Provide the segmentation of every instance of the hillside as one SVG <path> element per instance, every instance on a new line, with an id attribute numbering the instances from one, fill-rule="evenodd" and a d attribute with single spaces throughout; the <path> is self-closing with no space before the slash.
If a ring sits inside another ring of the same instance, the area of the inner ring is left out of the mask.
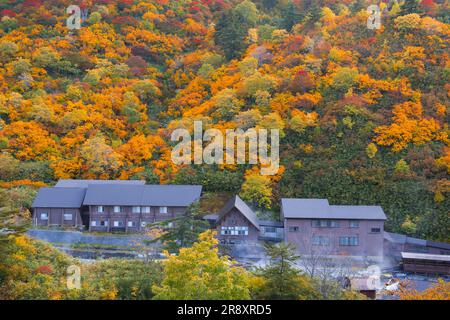
<path id="1" fill-rule="evenodd" d="M 270 0 L 254 1 L 200 0 L 196 1 L 142 0 L 7 0 L 0 3 L 0 186 L 7 189 L 12 199 L 26 208 L 36 187 L 62 178 L 145 179 L 150 183 L 199 183 L 209 192 L 238 192 L 247 200 L 262 208 L 276 210 L 281 197 L 326 197 L 334 204 L 381 204 L 389 218 L 386 225 L 387 230 L 450 242 L 450 198 L 449 81 L 450 75 L 449 44 L 449 9 L 447 0 L 431 0 L 381 3 L 382 15 L 381 30 L 367 29 L 369 1 L 357 0 Z M 180 167 L 171 162 L 171 131 L 178 127 L 191 127 L 194 120 L 202 120 L 205 126 L 219 129 L 260 127 L 281 129 L 280 147 L 281 169 L 276 176 L 261 176 L 257 167 L 251 165 L 227 166 L 196 165 Z M 89 12 L 79 31 L 66 27 L 66 8 L 74 3 Z"/>

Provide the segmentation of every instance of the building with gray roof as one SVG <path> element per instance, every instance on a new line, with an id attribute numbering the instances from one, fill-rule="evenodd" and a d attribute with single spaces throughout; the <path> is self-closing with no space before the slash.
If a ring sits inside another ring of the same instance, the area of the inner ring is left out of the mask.
<path id="1" fill-rule="evenodd" d="M 41 188 L 38 193 L 33 203 L 33 221 L 35 225 L 65 225 L 88 228 L 92 231 L 116 231 L 135 232 L 142 231 L 147 224 L 168 220 L 172 220 L 184 213 L 191 204 L 200 199 L 202 187 L 197 185 L 146 185 L 144 181 L 136 180 L 60 180 L 54 188 Z"/>
<path id="2" fill-rule="evenodd" d="M 386 216 L 380 206 L 350 205 L 330 205 L 327 199 L 281 199 L 281 214 L 284 224 L 284 238 L 286 242 L 294 243 L 299 253 L 305 255 L 318 254 L 330 256 L 351 256 L 368 257 L 378 260 L 382 259 L 383 253 L 383 239 L 384 223 Z"/>

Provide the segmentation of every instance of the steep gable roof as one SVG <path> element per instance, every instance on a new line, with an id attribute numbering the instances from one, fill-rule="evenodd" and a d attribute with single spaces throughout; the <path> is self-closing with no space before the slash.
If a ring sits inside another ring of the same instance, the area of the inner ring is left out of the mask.
<path id="1" fill-rule="evenodd" d="M 237 195 L 236 195 L 231 198 L 219 212 L 218 214 L 219 216 L 217 220 L 218 223 L 228 212 L 229 212 L 234 208 L 235 208 L 244 215 L 249 222 L 251 223 L 259 230 L 260 228 L 257 216 L 251 208 Z"/>
<path id="2" fill-rule="evenodd" d="M 32 204 L 32 208 L 81 208 L 86 191 L 86 189 L 82 188 L 40 188 Z"/>

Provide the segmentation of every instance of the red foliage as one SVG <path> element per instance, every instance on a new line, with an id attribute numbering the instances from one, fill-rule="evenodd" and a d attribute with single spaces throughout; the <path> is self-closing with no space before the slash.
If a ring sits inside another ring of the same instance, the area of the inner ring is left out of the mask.
<path id="1" fill-rule="evenodd" d="M 0 13 L 2 16 L 6 16 L 13 17 L 17 14 L 13 11 L 8 9 L 5 9 L 1 11 Z"/>
<path id="2" fill-rule="evenodd" d="M 50 267 L 52 266 L 46 265 L 42 265 L 37 268 L 36 268 L 35 272 L 37 273 L 46 274 L 52 274 L 53 272 L 52 268 Z"/>

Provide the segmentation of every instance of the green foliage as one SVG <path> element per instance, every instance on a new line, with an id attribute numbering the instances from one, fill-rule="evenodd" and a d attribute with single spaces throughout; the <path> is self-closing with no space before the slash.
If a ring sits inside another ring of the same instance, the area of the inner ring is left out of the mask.
<path id="1" fill-rule="evenodd" d="M 253 294 L 254 299 L 282 300 L 302 300 L 317 299 L 321 296 L 315 289 L 312 281 L 306 276 L 301 274 L 295 265 L 295 263 L 299 257 L 295 253 L 295 247 L 291 244 L 282 243 L 275 245 L 265 244 L 266 254 L 270 257 L 270 262 L 266 267 L 258 269 L 256 274 L 264 278 L 263 284 L 258 287 Z"/>
<path id="2" fill-rule="evenodd" d="M 400 5 L 401 12 L 400 10 L 400 15 L 405 15 L 415 13 L 422 13 L 422 10 L 420 2 L 422 2 L 419 0 L 405 0 L 401 6 Z"/>
<path id="3" fill-rule="evenodd" d="M 258 174 L 253 174 L 245 177 L 245 181 L 242 186 L 241 192 L 239 194 L 242 199 L 250 202 L 257 206 L 264 208 L 271 208 L 272 202 L 271 200 L 272 196 L 272 191 L 270 187 L 271 181 L 267 176 L 263 176 Z"/>
<path id="4" fill-rule="evenodd" d="M 198 241 L 190 248 L 185 248 L 181 249 L 179 255 L 175 256 L 168 255 L 166 260 L 163 262 L 164 270 L 164 277 L 160 285 L 153 286 L 153 290 L 156 294 L 154 299 L 169 300 L 177 299 L 182 300 L 225 300 L 246 299 L 250 299 L 249 286 L 249 276 L 245 270 L 237 266 L 226 256 L 219 256 L 217 246 L 218 242 L 214 237 L 213 231 L 207 231 L 199 236 Z"/>
<path id="5" fill-rule="evenodd" d="M 137 260 L 117 259 L 106 259 L 84 267 L 82 274 L 86 276 L 82 277 L 82 281 L 88 283 L 91 291 L 104 292 L 115 292 L 114 298 L 121 300 L 148 300 L 154 298 L 154 293 L 152 290 L 152 286 L 160 283 L 162 278 L 163 272 L 161 263 L 153 261 L 145 262 Z"/>
<path id="6" fill-rule="evenodd" d="M 398 174 L 406 175 L 410 173 L 410 168 L 406 161 L 403 159 L 401 159 L 396 163 L 394 171 L 397 175 Z"/>
<path id="7" fill-rule="evenodd" d="M 199 235 L 210 227 L 208 222 L 201 218 L 206 214 L 202 211 L 198 202 L 195 202 L 189 206 L 185 214 L 179 217 L 167 220 L 151 225 L 151 228 L 163 228 L 164 230 L 163 234 L 150 241 L 152 243 L 157 242 L 161 242 L 166 250 L 172 253 L 177 253 L 181 248 L 190 247 L 197 240 Z"/>
<path id="8" fill-rule="evenodd" d="M 244 40 L 247 35 L 248 28 L 250 28 L 248 22 L 245 17 L 238 13 L 233 11 L 228 11 L 221 16 L 215 27 L 216 31 L 214 38 L 216 44 L 220 46 L 224 52 L 227 59 L 231 59 L 239 57 L 245 49 L 246 45 Z"/>

